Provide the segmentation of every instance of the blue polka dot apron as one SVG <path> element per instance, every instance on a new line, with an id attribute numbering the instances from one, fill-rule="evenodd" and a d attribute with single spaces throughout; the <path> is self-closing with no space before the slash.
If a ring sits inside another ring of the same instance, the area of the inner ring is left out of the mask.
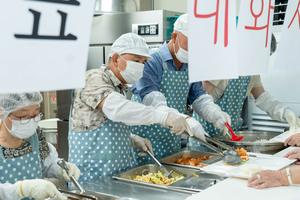
<path id="1" fill-rule="evenodd" d="M 230 115 L 231 119 L 231 127 L 233 131 L 238 131 L 240 130 L 243 123 L 243 121 L 240 116 L 242 111 L 243 105 L 245 98 L 248 86 L 250 82 L 250 76 L 245 76 L 247 77 L 240 77 L 237 79 L 231 79 L 222 98 L 214 103 L 221 107 L 222 112 L 223 111 Z M 213 123 L 206 122 L 206 121 L 202 119 L 194 112 L 193 117 L 199 121 L 203 127 L 206 132 L 212 137 L 216 134 L 221 132 L 220 130 L 214 127 Z M 211 150 L 200 143 L 194 140 L 195 139 L 188 138 L 188 146 L 199 146 L 201 150 L 210 152 L 213 150 Z"/>
<path id="2" fill-rule="evenodd" d="M 162 80 L 160 84 L 159 90 L 165 97 L 167 101 L 168 106 L 177 110 L 181 113 L 185 113 L 186 107 L 187 98 L 189 90 L 189 86 L 188 71 L 179 71 L 169 70 L 166 62 L 164 60 L 163 65 L 164 70 Z M 170 128 L 165 128 L 157 124 L 147 126 L 144 125 L 140 126 L 132 126 L 131 129 L 132 134 L 135 134 L 147 139 L 150 140 L 153 148 L 154 156 L 158 158 L 164 156 L 181 148 L 181 141 L 180 136 L 170 133 Z M 132 163 L 137 164 L 144 163 L 145 161 L 152 160 L 147 156 L 138 156 L 139 150 L 133 147 L 132 152 Z M 133 95 L 131 101 L 142 103 L 139 95 Z M 160 49 L 155 49 L 158 54 L 162 58 Z"/>
<path id="3" fill-rule="evenodd" d="M 39 142 L 37 134 L 37 132 L 30 137 L 30 143 L 32 148 L 32 152 L 29 154 L 25 155 L 21 157 L 10 159 L 5 159 L 2 150 L 0 150 L 0 183 L 4 184 L 5 183 L 9 183 L 13 184 L 18 181 L 29 179 L 41 179 L 42 177 L 42 170 L 40 161 Z M 23 198 L 23 200 L 34 199 L 32 198 Z"/>
<path id="4" fill-rule="evenodd" d="M 132 166 L 130 158 L 131 151 L 130 140 L 130 127 L 120 122 L 114 122 L 108 119 L 103 125 L 96 129 L 87 131 L 73 132 L 70 125 L 71 121 L 71 113 L 70 111 L 69 130 L 68 140 L 69 142 L 69 162 L 73 163 L 80 169 L 81 173 L 79 180 L 80 183 L 88 182 L 93 180 L 102 176 L 108 175 L 121 170 Z M 74 95 L 74 90 L 72 94 L 72 100 Z M 72 111 L 72 105 L 71 108 Z"/>

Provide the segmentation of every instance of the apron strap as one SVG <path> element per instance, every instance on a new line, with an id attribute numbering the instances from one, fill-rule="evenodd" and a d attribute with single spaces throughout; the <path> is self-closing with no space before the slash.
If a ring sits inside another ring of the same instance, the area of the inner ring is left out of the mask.
<path id="1" fill-rule="evenodd" d="M 160 49 L 158 48 L 156 48 L 152 50 L 156 51 L 160 58 L 162 59 L 162 53 Z M 168 68 L 166 61 L 163 61 L 162 63 L 164 71 L 165 70 L 169 69 Z"/>
<path id="2" fill-rule="evenodd" d="M 75 93 L 75 89 L 73 89 L 71 95 L 71 103 L 69 117 L 69 131 L 73 130 L 71 128 L 71 121 L 72 109 Z"/>
<path id="3" fill-rule="evenodd" d="M 30 142 L 32 147 L 32 151 L 36 151 L 39 152 L 39 141 L 38 136 L 36 131 L 30 138 Z"/>

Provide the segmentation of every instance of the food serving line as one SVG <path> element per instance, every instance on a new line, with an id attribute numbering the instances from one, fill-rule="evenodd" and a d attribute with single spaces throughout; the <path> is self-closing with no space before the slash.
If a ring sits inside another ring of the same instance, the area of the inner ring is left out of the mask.
<path id="1" fill-rule="evenodd" d="M 300 187 L 296 186 L 280 187 L 270 188 L 259 190 L 247 187 L 247 179 L 250 175 L 241 174 L 241 166 L 232 167 L 224 165 L 221 156 L 216 153 L 201 152 L 197 147 L 185 148 L 175 153 L 159 160 L 169 172 L 173 171 L 184 176 L 184 178 L 167 186 L 133 180 L 138 176 L 149 173 L 157 173 L 160 169 L 156 164 L 150 163 L 136 166 L 114 175 L 102 177 L 93 181 L 82 184 L 82 187 L 87 191 L 86 194 L 99 197 L 97 199 L 123 199 L 119 197 L 130 199 L 175 199 L 186 199 L 190 200 L 202 198 L 205 199 L 234 199 L 259 199 L 292 199 L 298 196 Z M 289 147 L 274 155 L 259 154 L 251 153 L 255 158 L 250 158 L 249 163 L 261 164 L 264 168 L 278 170 L 284 168 L 292 164 L 296 160 L 290 160 L 282 157 L 288 152 L 297 147 Z M 177 164 L 174 162 L 183 155 L 197 158 L 205 156 L 216 156 L 202 162 L 201 165 L 208 165 L 203 168 Z M 248 146 L 254 141 L 271 139 L 265 135 L 251 132 L 252 137 L 248 136 Z M 263 142 L 257 145 L 262 146 Z M 297 166 L 293 164 L 291 167 Z"/>

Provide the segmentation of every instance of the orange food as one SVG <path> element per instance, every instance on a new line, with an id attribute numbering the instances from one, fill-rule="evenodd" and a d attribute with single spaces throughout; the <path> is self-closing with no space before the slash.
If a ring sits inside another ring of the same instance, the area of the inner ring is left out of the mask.
<path id="1" fill-rule="evenodd" d="M 181 158 L 180 158 L 174 163 L 185 165 L 196 166 L 201 168 L 206 166 L 208 165 L 201 164 L 199 163 L 216 156 L 206 156 L 199 158 L 194 158 L 190 156 L 186 157 L 183 155 L 182 154 Z"/>
<path id="2" fill-rule="evenodd" d="M 249 160 L 247 152 L 244 148 L 240 148 L 242 149 L 238 149 L 234 150 L 238 153 L 239 153 L 240 157 L 241 157 L 242 161 L 246 161 Z"/>

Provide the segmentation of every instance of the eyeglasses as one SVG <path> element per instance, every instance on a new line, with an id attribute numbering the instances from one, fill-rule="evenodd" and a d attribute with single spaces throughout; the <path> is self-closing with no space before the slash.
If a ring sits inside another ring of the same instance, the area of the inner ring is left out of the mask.
<path id="1" fill-rule="evenodd" d="M 44 115 L 44 113 L 42 112 L 38 113 L 37 115 L 33 116 L 28 115 L 22 116 L 20 117 L 15 115 L 11 113 L 10 114 L 19 119 L 21 124 L 25 125 L 25 124 L 29 123 L 32 118 L 35 122 L 37 122 L 41 121 L 41 120 Z"/>

